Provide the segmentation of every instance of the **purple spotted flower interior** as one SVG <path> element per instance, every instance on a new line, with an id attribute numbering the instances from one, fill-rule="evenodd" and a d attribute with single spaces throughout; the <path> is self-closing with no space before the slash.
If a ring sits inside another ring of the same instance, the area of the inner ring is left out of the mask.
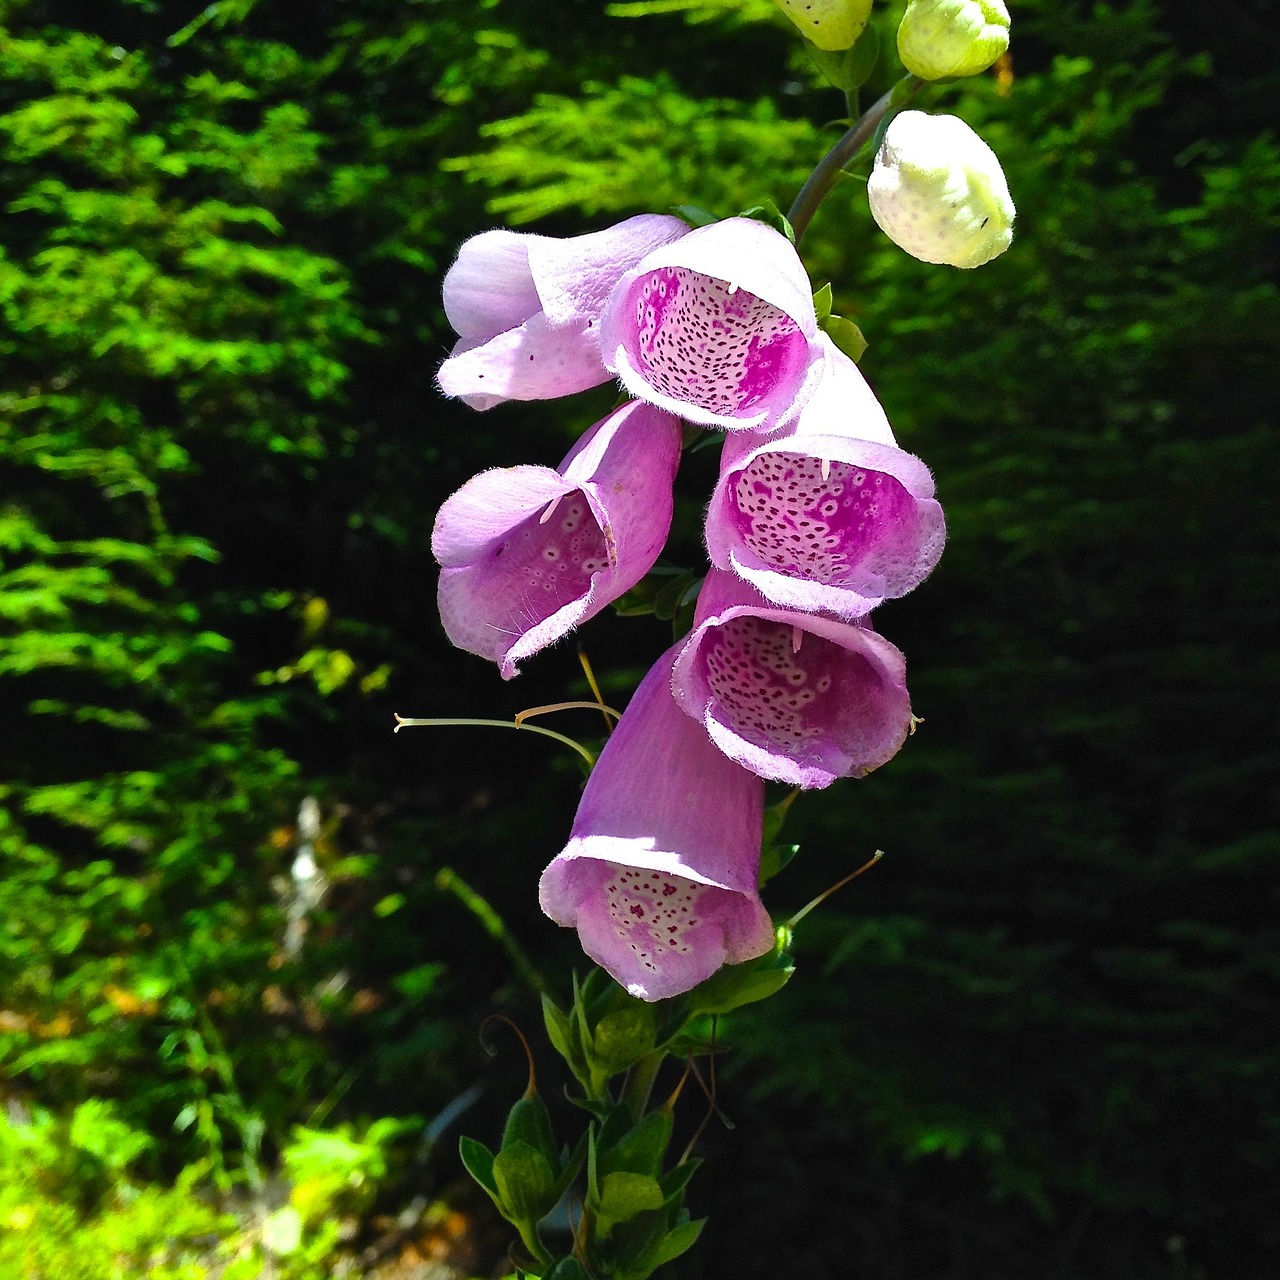
<path id="1" fill-rule="evenodd" d="M 784 573 L 824 583 L 841 584 L 884 539 L 905 526 L 915 527 L 915 502 L 894 477 L 846 463 L 826 462 L 810 456 L 768 451 L 756 457 L 737 478 L 734 489 L 739 537 L 765 564 Z"/>
<path id="2" fill-rule="evenodd" d="M 707 682 L 718 704 L 719 717 L 744 738 L 773 750 L 793 755 L 815 740 L 831 736 L 834 702 L 844 709 L 863 683 L 870 664 L 860 655 L 794 626 L 746 614 L 731 619 L 714 629 L 705 650 Z"/>
<path id="3" fill-rule="evenodd" d="M 513 633 L 524 632 L 569 602 L 588 593 L 592 574 L 608 569 L 607 543 L 580 489 L 553 501 L 539 516 L 526 518 L 488 553 L 493 567 L 502 570 L 504 580 L 515 592 L 509 601 Z"/>
<path id="4" fill-rule="evenodd" d="M 781 380 L 797 378 L 808 357 L 808 343 L 793 319 L 776 306 L 720 280 L 683 268 L 666 266 L 635 281 L 631 296 L 637 330 L 637 352 L 641 373 L 655 390 L 673 399 L 697 405 L 718 414 L 746 415 L 763 403 Z"/>
<path id="5" fill-rule="evenodd" d="M 666 872 L 613 865 L 613 875 L 604 882 L 604 899 L 611 927 L 620 941 L 633 953 L 636 963 L 648 973 L 657 974 L 665 959 L 678 955 L 688 955 L 693 948 L 687 934 L 701 923 L 698 913 L 698 901 L 705 893 L 718 891 Z"/>

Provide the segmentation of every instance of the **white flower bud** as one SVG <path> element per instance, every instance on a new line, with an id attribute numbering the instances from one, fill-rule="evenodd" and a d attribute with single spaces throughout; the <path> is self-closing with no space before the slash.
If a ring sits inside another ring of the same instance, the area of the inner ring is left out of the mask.
<path id="1" fill-rule="evenodd" d="M 820 49 L 831 51 L 842 51 L 852 47 L 869 21 L 873 0 L 775 0 L 779 7 L 808 40 Z"/>
<path id="2" fill-rule="evenodd" d="M 907 71 L 926 80 L 974 75 L 991 66 L 1009 47 L 1010 14 L 1003 0 L 910 0 L 898 30 L 897 43 L 900 60 Z"/>
<path id="3" fill-rule="evenodd" d="M 955 116 L 904 111 L 893 119 L 887 129 L 868 183 L 868 196 L 874 220 L 893 242 L 921 261 L 965 268 L 977 267 L 1003 253 L 1011 242 L 1015 210 L 1000 163 L 991 148 L 966 124 Z"/>

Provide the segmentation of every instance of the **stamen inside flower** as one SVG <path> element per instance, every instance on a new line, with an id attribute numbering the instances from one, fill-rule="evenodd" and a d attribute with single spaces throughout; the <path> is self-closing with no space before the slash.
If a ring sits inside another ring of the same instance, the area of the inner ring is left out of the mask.
<path id="1" fill-rule="evenodd" d="M 683 268 L 659 268 L 634 283 L 630 297 L 635 317 L 638 371 L 655 390 L 671 398 L 724 415 L 748 414 L 769 397 L 780 383 L 800 377 L 809 346 L 794 320 L 778 307 L 735 285 Z"/>
<path id="2" fill-rule="evenodd" d="M 794 643 L 794 625 L 748 615 L 734 618 L 711 630 L 705 649 L 706 677 L 716 705 L 715 717 L 742 737 L 768 749 L 790 752 L 830 735 L 832 725 L 847 718 L 850 701 L 857 703 L 871 667 L 862 656 L 810 632 L 802 649 Z"/>
<path id="3" fill-rule="evenodd" d="M 869 554 L 911 520 L 914 504 L 906 489 L 892 476 L 854 465 L 770 450 L 757 456 L 738 476 L 731 492 L 737 509 L 735 522 L 742 541 L 768 566 L 790 575 L 837 586 L 847 580 Z"/>
<path id="4" fill-rule="evenodd" d="M 558 499 L 539 515 L 526 518 L 488 553 L 493 563 L 500 564 L 509 581 L 516 579 L 522 585 L 513 591 L 509 609 L 513 631 L 526 630 L 589 591 L 591 576 L 610 567 L 605 537 L 580 490 Z"/>
<path id="5" fill-rule="evenodd" d="M 696 909 L 707 886 L 665 872 L 614 865 L 614 873 L 604 884 L 605 900 L 611 924 L 618 938 L 625 943 L 648 972 L 656 973 L 663 958 L 670 953 L 685 955 L 692 951 L 687 932 L 701 923 Z"/>

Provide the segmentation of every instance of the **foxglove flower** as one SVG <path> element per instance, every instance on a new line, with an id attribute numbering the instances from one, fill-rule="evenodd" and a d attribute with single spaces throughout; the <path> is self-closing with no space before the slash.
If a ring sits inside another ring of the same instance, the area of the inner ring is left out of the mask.
<path id="1" fill-rule="evenodd" d="M 884 763 L 898 751 L 910 729 L 911 717 L 903 654 L 869 627 L 771 605 L 748 583 L 713 568 L 702 587 L 693 626 L 673 669 L 672 692 L 686 714 L 703 724 L 713 742 L 733 760 L 761 776 L 804 788 L 823 788 L 842 776 L 860 776 Z"/>
<path id="2" fill-rule="evenodd" d="M 905 111 L 893 118 L 885 133 L 866 188 L 873 219 L 893 242 L 920 261 L 964 268 L 976 268 L 1003 253 L 1011 243 L 1015 210 L 999 160 L 989 146 L 963 121 L 952 115 L 931 115 L 918 111 Z"/>
<path id="3" fill-rule="evenodd" d="M 566 847 L 542 873 L 539 903 L 553 921 L 578 930 L 583 950 L 637 998 L 653 1001 L 685 992 L 727 963 L 740 963 L 768 952 L 773 944 L 773 927 L 757 893 L 765 784 L 721 754 L 708 740 L 705 732 L 673 703 L 669 684 L 676 647 L 671 648 L 642 681 L 588 779 Z"/>
<path id="4" fill-rule="evenodd" d="M 822 373 L 823 359 L 809 280 L 793 246 L 784 236 L 761 223 L 746 218 L 733 218 L 694 230 L 681 239 L 653 251 L 617 281 L 601 318 L 601 353 L 606 365 L 632 394 L 699 425 L 736 429 L 772 430 L 791 420 L 812 394 Z"/>
<path id="5" fill-rule="evenodd" d="M 498 230 L 486 231 L 466 241 L 443 283 L 445 313 L 461 338 L 439 371 L 438 382 L 446 395 L 461 398 L 474 409 L 485 410 L 505 401 L 544 399 L 575 393 L 609 380 L 600 358 L 599 316 L 606 297 L 619 276 L 652 250 L 689 232 L 688 225 L 667 215 L 637 215 L 601 232 L 563 239 Z"/>
<path id="6" fill-rule="evenodd" d="M 593 425 L 556 470 L 528 465 L 486 471 L 472 478 L 442 505 L 433 529 L 432 551 L 442 567 L 438 596 L 441 619 L 451 641 L 458 647 L 497 662 L 504 679 L 517 675 L 517 663 L 557 640 L 636 584 L 649 571 L 666 541 L 673 510 L 672 486 L 679 459 L 681 432 L 676 418 L 635 400 Z"/>
<path id="7" fill-rule="evenodd" d="M 706 517 L 706 541 L 712 565 L 738 573 L 774 604 L 849 618 L 863 616 L 886 599 L 903 596 L 927 576 L 941 555 L 946 530 L 930 472 L 920 460 L 898 448 L 881 406 L 854 363 L 829 344 L 827 376 L 790 430 L 766 438 L 741 432 L 727 438 L 722 454 L 721 474 Z"/>

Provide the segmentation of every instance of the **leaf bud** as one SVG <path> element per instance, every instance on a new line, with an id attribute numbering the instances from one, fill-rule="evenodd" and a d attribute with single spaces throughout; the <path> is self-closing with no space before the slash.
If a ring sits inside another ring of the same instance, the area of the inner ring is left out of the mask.
<path id="1" fill-rule="evenodd" d="M 897 41 L 899 56 L 906 71 L 926 80 L 975 75 L 992 65 L 1008 49 L 1010 16 L 1004 0 L 910 0 L 898 30 Z"/>
<path id="2" fill-rule="evenodd" d="M 982 265 L 1005 251 L 1011 242 L 1015 210 L 1001 166 L 992 149 L 966 124 L 955 116 L 904 111 L 893 119 L 886 130 L 867 186 L 873 219 L 893 242 L 920 261 L 966 268 Z"/>

